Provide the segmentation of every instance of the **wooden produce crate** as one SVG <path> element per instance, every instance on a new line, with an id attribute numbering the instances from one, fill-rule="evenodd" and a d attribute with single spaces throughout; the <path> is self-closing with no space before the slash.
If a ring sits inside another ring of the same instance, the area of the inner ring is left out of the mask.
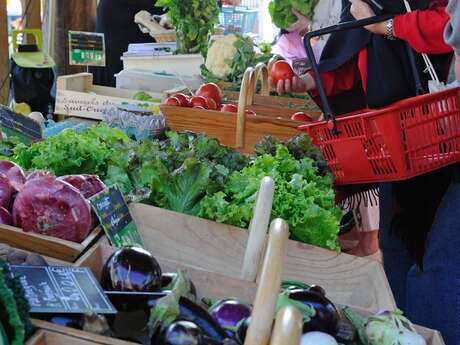
<path id="1" fill-rule="evenodd" d="M 147 104 L 153 106 L 159 104 L 131 99 L 137 91 L 93 85 L 93 75 L 90 73 L 80 73 L 78 74 L 70 75 L 58 77 L 57 82 L 55 113 L 59 115 L 97 120 L 103 120 L 103 112 L 122 104 L 136 105 Z M 147 92 L 153 97 L 163 99 L 163 94 L 155 94 Z"/>
<path id="2" fill-rule="evenodd" d="M 180 268 L 186 270 L 188 275 L 196 287 L 199 299 L 205 297 L 216 299 L 235 297 L 253 305 L 252 321 L 247 332 L 245 345 L 262 345 L 267 343 L 271 335 L 272 323 L 275 316 L 275 308 L 278 297 L 283 268 L 282 263 L 286 253 L 289 233 L 287 224 L 281 218 L 272 222 L 266 251 L 257 284 L 254 282 L 232 278 L 179 263 L 166 259 L 154 254 L 161 267 L 163 272 L 173 272 Z M 84 255 L 76 264 L 81 267 L 89 267 L 98 279 L 100 279 L 102 267 L 106 261 L 116 249 L 108 245 L 100 244 Z M 119 342 L 115 339 L 110 342 L 104 342 L 109 338 L 96 336 L 80 331 L 37 320 L 33 320 L 34 325 L 38 328 L 60 333 L 77 335 L 83 338 L 90 339 L 95 343 L 104 344 L 131 344 L 127 342 Z"/>
<path id="3" fill-rule="evenodd" d="M 263 64 L 259 64 L 254 68 L 248 68 L 243 77 L 241 88 L 238 98 L 238 113 L 225 112 L 161 105 L 160 109 L 166 118 L 167 124 L 171 129 L 178 131 L 188 130 L 199 133 L 206 133 L 209 137 L 216 138 L 223 144 L 237 149 L 242 152 L 249 153 L 254 152 L 255 145 L 266 135 L 273 135 L 282 141 L 300 133 L 296 128 L 306 122 L 294 121 L 290 119 L 291 115 L 299 111 L 309 112 L 309 110 L 299 106 L 306 104 L 301 100 L 269 96 L 268 73 L 267 67 Z M 261 95 L 254 95 L 258 78 L 262 79 L 262 90 Z M 228 99 L 236 101 L 236 95 L 229 92 Z M 246 109 L 255 111 L 257 115 L 245 114 Z M 313 118 L 318 118 L 320 114 L 310 112 Z"/>
<path id="4" fill-rule="evenodd" d="M 177 262 L 219 273 L 230 277 L 252 279 L 252 275 L 246 276 L 241 270 L 247 256 L 255 248 L 263 248 L 265 241 L 265 232 L 256 236 L 252 229 L 249 232 L 243 229 L 142 204 L 130 204 L 130 210 L 139 232 L 148 250 L 157 256 Z M 395 309 L 395 302 L 382 266 L 379 262 L 372 260 L 335 252 L 293 241 L 288 241 L 288 252 L 284 268 L 284 279 L 295 279 L 319 285 L 326 289 L 330 298 L 340 304 L 360 307 L 371 312 L 375 312 L 381 309 Z M 259 242 L 253 246 L 254 237 Z M 259 267 L 257 263 L 252 266 Z"/>
<path id="5" fill-rule="evenodd" d="M 101 236 L 102 230 L 99 226 L 92 230 L 85 240 L 80 243 L 64 240 L 58 238 L 30 232 L 25 232 L 19 228 L 1 224 L 0 227 L 0 243 L 4 243 L 16 248 L 25 250 L 46 256 L 59 259 L 68 262 L 73 262 Z"/>

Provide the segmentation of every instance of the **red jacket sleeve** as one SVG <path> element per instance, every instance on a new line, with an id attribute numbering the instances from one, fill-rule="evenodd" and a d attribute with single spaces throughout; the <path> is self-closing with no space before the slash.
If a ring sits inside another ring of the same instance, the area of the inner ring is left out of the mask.
<path id="1" fill-rule="evenodd" d="M 446 1 L 435 1 L 429 9 L 423 10 L 417 10 L 406 14 L 395 16 L 394 21 L 394 33 L 396 37 L 406 41 L 419 53 L 436 54 L 442 54 L 451 52 L 452 48 L 445 43 L 443 35 L 446 26 L 449 20 L 449 16 L 446 12 Z"/>
<path id="2" fill-rule="evenodd" d="M 346 63 L 337 69 L 333 71 L 321 73 L 321 79 L 323 83 L 327 96 L 333 96 L 342 92 L 352 89 L 354 85 L 357 68 L 357 64 L 355 59 L 353 59 Z M 310 92 L 312 97 L 316 97 L 318 93 L 316 89 Z"/>

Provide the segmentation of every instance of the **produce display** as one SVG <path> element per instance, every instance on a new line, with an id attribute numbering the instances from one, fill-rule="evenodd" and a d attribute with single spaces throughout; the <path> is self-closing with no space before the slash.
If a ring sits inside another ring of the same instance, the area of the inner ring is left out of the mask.
<path id="1" fill-rule="evenodd" d="M 256 148 L 257 155 L 253 157 L 243 155 L 201 134 L 168 132 L 164 140 L 135 142 L 129 139 L 123 132 L 100 125 L 77 133 L 67 130 L 44 141 L 36 143 L 31 146 L 19 145 L 15 148 L 14 160 L 27 170 L 36 169 L 55 172 L 56 176 L 89 174 L 98 176 L 107 185 L 117 184 L 123 193 L 129 200 L 141 202 L 175 211 L 241 227 L 248 227 L 260 182 L 264 176 L 272 176 L 276 186 L 272 216 L 285 218 L 289 222 L 292 239 L 334 250 L 340 250 L 337 241 L 341 212 L 334 204 L 333 181 L 326 164 L 317 150 L 306 135 L 300 135 L 281 144 L 271 137 L 264 138 Z M 66 195 L 67 205 L 71 201 L 80 205 L 83 217 L 67 239 L 79 240 L 86 234 L 88 217 L 83 200 L 69 196 L 69 191 Z M 203 87 L 199 92 L 218 103 L 220 95 L 214 87 Z M 55 188 L 62 185 L 50 178 L 46 187 L 40 184 L 39 188 Z M 17 212 L 17 222 L 28 215 L 27 211 Z M 67 177 L 63 180 L 81 189 L 74 181 L 74 177 Z M 19 206 L 25 202 L 34 203 L 33 199 L 21 197 Z M 55 233 L 47 230 L 48 234 L 63 236 L 59 230 Z M 30 227 L 30 231 L 37 231 L 41 224 Z M 66 224 L 64 213 L 60 219 Z"/>
<path id="2" fill-rule="evenodd" d="M 246 301 L 231 297 L 215 301 L 205 298 L 197 299 L 197 289 L 184 270 L 179 269 L 176 273 L 164 273 L 154 256 L 143 249 L 134 247 L 125 247 L 116 251 L 107 260 L 102 270 L 101 285 L 106 289 L 106 294 L 119 312 L 114 316 L 49 314 L 39 317 L 53 323 L 144 344 L 209 345 L 229 344 L 238 345 L 244 344 L 246 333 L 252 317 L 252 305 Z M 387 311 L 365 318 L 348 307 L 340 308 L 326 297 L 326 293 L 321 287 L 296 281 L 283 281 L 280 287 L 276 308 L 277 312 L 290 305 L 298 309 L 302 315 L 303 333 L 300 345 L 310 344 L 319 345 L 339 344 L 352 345 L 383 345 L 390 344 L 413 345 L 426 344 L 425 340 L 417 333 L 409 320 L 398 310 L 393 312 Z"/>
<path id="3" fill-rule="evenodd" d="M 252 39 L 248 37 L 244 37 L 238 34 L 230 34 L 214 40 L 210 45 L 207 55 L 205 64 L 201 68 L 202 77 L 208 82 L 217 82 L 224 81 L 231 84 L 225 88 L 238 91 L 244 73 L 247 68 L 256 65 L 260 62 L 267 63 L 272 55 L 266 50 L 259 53 L 255 51 L 257 47 Z"/>

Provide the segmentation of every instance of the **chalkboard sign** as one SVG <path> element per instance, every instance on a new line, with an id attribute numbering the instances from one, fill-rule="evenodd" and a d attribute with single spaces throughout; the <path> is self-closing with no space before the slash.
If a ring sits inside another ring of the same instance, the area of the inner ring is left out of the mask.
<path id="1" fill-rule="evenodd" d="M 103 33 L 84 32 L 74 31 L 69 31 L 69 65 L 76 65 L 97 66 L 104 67 L 105 65 L 105 41 Z"/>
<path id="2" fill-rule="evenodd" d="M 112 186 L 90 198 L 90 202 L 103 228 L 111 243 L 118 248 L 129 245 L 134 245 L 143 247 L 143 244 L 123 196 L 117 187 Z"/>
<path id="3" fill-rule="evenodd" d="M 12 111 L 8 108 L 0 105 L 0 124 L 2 131 L 9 137 L 16 137 L 22 142 L 26 144 L 43 139 L 43 134 L 41 125 L 36 121 L 26 116 L 16 113 Z"/>
<path id="4" fill-rule="evenodd" d="M 84 313 L 90 311 L 100 314 L 115 314 L 116 310 L 104 293 L 90 269 L 81 267 L 63 266 L 16 266 L 12 265 L 11 270 L 12 274 L 18 277 L 25 291 L 25 295 L 29 302 L 31 309 L 31 313 Z"/>

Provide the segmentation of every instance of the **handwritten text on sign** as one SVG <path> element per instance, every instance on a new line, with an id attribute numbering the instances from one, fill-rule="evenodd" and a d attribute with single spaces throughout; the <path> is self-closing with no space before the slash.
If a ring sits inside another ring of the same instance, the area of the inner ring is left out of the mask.
<path id="1" fill-rule="evenodd" d="M 95 313 L 106 314 L 116 313 L 116 311 L 102 290 L 94 276 L 88 268 L 57 266 L 11 266 L 12 273 L 19 278 L 31 307 L 31 313 L 84 313 L 88 311 L 94 311 Z"/>

